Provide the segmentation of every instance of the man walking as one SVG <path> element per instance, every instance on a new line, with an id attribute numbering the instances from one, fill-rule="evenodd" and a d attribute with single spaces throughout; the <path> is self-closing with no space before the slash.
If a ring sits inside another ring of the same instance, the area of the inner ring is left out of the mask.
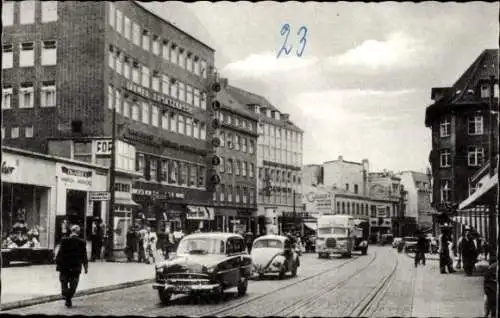
<path id="1" fill-rule="evenodd" d="M 86 243 L 79 237 L 80 233 L 80 227 L 77 225 L 73 225 L 70 230 L 70 236 L 62 240 L 61 245 L 56 257 L 56 263 L 57 265 L 56 270 L 60 272 L 61 293 L 65 300 L 65 304 L 68 308 L 72 306 L 72 300 L 77 288 L 81 272 L 82 264 L 86 275 L 88 272 L 88 263 L 86 247 Z"/>
<path id="2" fill-rule="evenodd" d="M 420 261 L 422 261 L 422 263 L 425 267 L 426 258 L 425 257 L 425 253 L 427 245 L 427 240 L 424 235 L 423 233 L 419 232 L 416 234 L 418 235 L 418 239 L 416 247 L 415 258 L 415 267 L 417 267 Z"/>
<path id="3" fill-rule="evenodd" d="M 449 246 L 451 242 L 451 227 L 445 224 L 441 228 L 442 233 L 439 238 L 439 260 L 440 270 L 441 274 L 446 274 L 446 270 L 447 268 L 449 273 L 454 273 L 455 271 L 453 268 L 452 260 L 450 256 L 450 248 Z"/>
<path id="4" fill-rule="evenodd" d="M 102 222 L 100 218 L 96 217 L 92 223 L 91 242 L 91 260 L 92 262 L 96 260 L 101 258 L 101 253 L 103 241 L 103 236 Z"/>
<path id="5" fill-rule="evenodd" d="M 459 249 L 459 259 L 461 259 L 463 263 L 464 272 L 465 272 L 467 276 L 472 276 L 473 271 L 475 263 L 476 263 L 478 254 L 476 244 L 472 237 L 471 230 L 470 228 L 465 228 L 465 236 L 461 242 Z"/>

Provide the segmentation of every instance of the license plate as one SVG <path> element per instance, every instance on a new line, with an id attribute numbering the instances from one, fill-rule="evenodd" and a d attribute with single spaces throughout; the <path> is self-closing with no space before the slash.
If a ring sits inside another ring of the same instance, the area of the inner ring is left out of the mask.
<path id="1" fill-rule="evenodd" d="M 190 291 L 192 289 L 188 286 L 176 286 L 174 289 L 175 292 L 182 293 L 186 293 Z"/>

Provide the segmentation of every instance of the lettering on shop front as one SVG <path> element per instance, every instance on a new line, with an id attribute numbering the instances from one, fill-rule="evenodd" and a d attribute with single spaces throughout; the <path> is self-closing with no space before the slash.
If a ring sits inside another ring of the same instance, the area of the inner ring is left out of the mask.
<path id="1" fill-rule="evenodd" d="M 62 182 L 69 183 L 76 183 L 81 184 L 87 186 L 92 186 L 92 171 L 87 171 L 74 169 L 63 166 L 62 165 L 61 170 L 63 174 L 60 179 Z"/>
<path id="2" fill-rule="evenodd" d="M 132 190 L 132 194 L 148 196 L 154 197 L 152 198 L 162 200 L 171 199 L 184 199 L 185 197 L 184 193 L 168 192 L 158 192 L 160 191 L 141 189 L 133 188 Z"/>
<path id="3" fill-rule="evenodd" d="M 174 101 L 171 99 L 162 95 L 148 91 L 138 85 L 134 84 L 135 83 L 128 82 L 124 88 L 127 90 L 144 98 L 174 108 L 185 112 L 192 113 L 192 108 L 182 103 Z"/>
<path id="4" fill-rule="evenodd" d="M 7 164 L 4 160 L 2 163 L 1 169 L 1 173 L 3 174 L 7 174 L 7 175 L 12 173 L 14 171 L 15 167 L 9 166 Z"/>

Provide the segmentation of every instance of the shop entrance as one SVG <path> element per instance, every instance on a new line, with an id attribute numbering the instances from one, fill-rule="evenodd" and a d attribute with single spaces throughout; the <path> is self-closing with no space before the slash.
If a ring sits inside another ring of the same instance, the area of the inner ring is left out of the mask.
<path id="1" fill-rule="evenodd" d="M 82 230 L 81 233 L 81 237 L 83 237 L 85 227 L 85 219 L 87 204 L 87 192 L 83 191 L 75 190 L 67 190 L 66 197 L 66 218 L 70 225 L 75 225 L 73 224 L 79 225 Z"/>

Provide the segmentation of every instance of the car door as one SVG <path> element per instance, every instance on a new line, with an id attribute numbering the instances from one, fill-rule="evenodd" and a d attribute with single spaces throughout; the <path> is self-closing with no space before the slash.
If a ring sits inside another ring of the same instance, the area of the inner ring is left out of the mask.
<path id="1" fill-rule="evenodd" d="M 229 238 L 226 243 L 226 254 L 227 258 L 225 262 L 224 270 L 221 273 L 223 277 L 224 284 L 227 286 L 236 286 L 239 280 L 239 275 L 240 249 L 238 245 L 237 238 Z"/>

